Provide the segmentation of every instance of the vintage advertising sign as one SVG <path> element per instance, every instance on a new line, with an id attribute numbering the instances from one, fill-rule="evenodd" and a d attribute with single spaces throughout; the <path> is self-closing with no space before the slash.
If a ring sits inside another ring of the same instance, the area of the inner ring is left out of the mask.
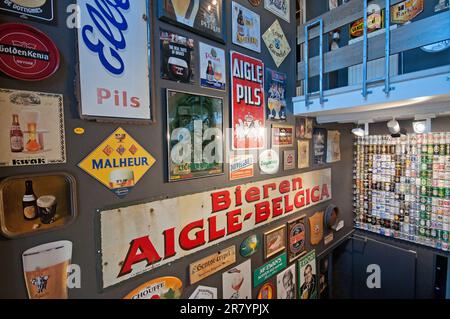
<path id="1" fill-rule="evenodd" d="M 39 0 L 35 1 L 31 0 L 0 0 L 0 11 L 3 11 L 14 14 L 27 19 L 43 22 L 51 22 L 54 17 L 54 5 L 53 0 Z"/>
<path id="2" fill-rule="evenodd" d="M 254 177 L 254 158 L 253 154 L 231 154 L 229 159 L 230 161 L 230 166 L 229 175 L 231 181 L 245 178 Z"/>
<path id="3" fill-rule="evenodd" d="M 322 240 L 324 232 L 324 212 L 316 212 L 315 214 L 310 217 L 309 216 L 310 230 L 310 241 L 312 245 L 317 245 Z"/>
<path id="4" fill-rule="evenodd" d="M 225 50 L 200 42 L 199 44 L 200 60 L 200 83 L 202 87 L 203 87 L 221 90 L 226 90 L 226 71 Z"/>
<path id="5" fill-rule="evenodd" d="M 257 299 L 275 299 L 276 294 L 275 293 L 275 288 L 273 284 L 271 283 L 265 283 L 260 289 L 257 296 Z"/>
<path id="6" fill-rule="evenodd" d="M 109 118 L 135 120 L 151 120 L 150 97 L 150 58 L 149 27 L 151 23 L 147 20 L 152 18 L 148 13 L 147 1 L 112 1 L 78 0 L 80 22 L 81 26 L 78 30 L 79 76 L 81 111 L 81 116 L 87 118 Z"/>
<path id="7" fill-rule="evenodd" d="M 394 23 L 403 24 L 413 19 L 419 15 L 424 9 L 424 0 L 407 0 L 391 6 L 391 22 Z"/>
<path id="8" fill-rule="evenodd" d="M 203 279 L 208 277 L 232 264 L 236 263 L 236 249 L 234 245 L 233 245 L 216 253 L 190 264 L 189 268 L 190 280 L 191 285 Z"/>
<path id="9" fill-rule="evenodd" d="M 217 288 L 213 287 L 202 286 L 198 286 L 188 299 L 217 299 Z"/>
<path id="10" fill-rule="evenodd" d="M 279 155 L 276 151 L 272 149 L 268 149 L 260 153 L 259 160 L 259 165 L 260 169 L 263 174 L 274 174 L 278 172 L 280 163 L 279 156 Z"/>
<path id="11" fill-rule="evenodd" d="M 328 130 L 327 133 L 327 163 L 331 163 L 335 162 L 340 161 L 341 157 L 340 146 L 340 132 L 338 131 L 332 130 Z"/>
<path id="12" fill-rule="evenodd" d="M 232 2 L 232 42 L 235 44 L 260 53 L 261 51 L 260 19 L 259 15 L 243 6 L 233 1 Z"/>
<path id="13" fill-rule="evenodd" d="M 384 28 L 385 21 L 384 14 L 384 10 L 374 12 L 368 15 L 367 21 L 368 25 L 368 34 L 373 32 Z M 350 39 L 359 38 L 357 37 L 363 36 L 364 24 L 364 20 L 365 19 L 361 18 L 350 24 L 349 32 L 350 34 Z"/>
<path id="14" fill-rule="evenodd" d="M 316 259 L 315 250 L 312 250 L 298 261 L 299 281 L 299 299 L 317 299 L 318 281 L 317 271 L 316 266 Z"/>
<path id="15" fill-rule="evenodd" d="M 276 274 L 283 269 L 286 268 L 287 262 L 286 253 L 283 253 L 268 262 L 262 266 L 256 269 L 253 274 L 253 286 L 256 287 L 264 282 L 271 277 Z"/>
<path id="16" fill-rule="evenodd" d="M 305 215 L 290 221 L 287 224 L 287 234 L 288 238 L 287 247 L 288 258 L 289 262 L 291 262 L 303 255 L 306 251 L 305 250 L 305 244 L 306 240 L 305 235 L 306 234 Z"/>
<path id="17" fill-rule="evenodd" d="M 277 67 L 281 67 L 280 66 L 289 54 L 291 50 L 290 46 L 278 20 L 276 20 L 263 35 L 262 37 Z"/>
<path id="18" fill-rule="evenodd" d="M 223 289 L 223 299 L 252 299 L 251 290 L 251 260 L 249 259 L 243 263 L 229 270 L 222 275 Z"/>
<path id="19" fill-rule="evenodd" d="M 309 147 L 310 143 L 309 140 L 302 140 L 298 141 L 298 157 L 297 162 L 298 168 L 305 168 L 309 167 Z"/>
<path id="20" fill-rule="evenodd" d="M 296 288 L 295 263 L 288 268 L 279 274 L 277 276 L 277 299 L 296 299 Z"/>
<path id="21" fill-rule="evenodd" d="M 226 31 L 225 22 L 225 14 L 226 10 L 224 6 L 225 1 L 221 0 L 158 0 L 159 10 L 159 17 L 163 20 L 186 28 L 191 31 L 221 42 L 225 42 Z"/>
<path id="22" fill-rule="evenodd" d="M 311 139 L 312 137 L 313 125 L 313 121 L 314 120 L 303 117 L 295 117 L 295 122 L 296 138 L 307 139 Z"/>
<path id="23" fill-rule="evenodd" d="M 251 256 L 255 253 L 256 253 L 259 248 L 260 244 L 260 239 L 258 234 L 253 234 L 245 239 L 241 244 L 240 247 L 240 254 L 245 258 L 247 258 Z"/>
<path id="24" fill-rule="evenodd" d="M 286 249 L 286 229 L 285 225 L 283 225 L 271 230 L 264 233 L 264 240 L 263 238 L 264 246 L 264 259 L 268 259 L 273 256 L 278 254 Z"/>
<path id="25" fill-rule="evenodd" d="M 184 83 L 194 83 L 194 72 L 195 68 L 194 57 L 195 44 L 194 39 L 167 31 L 161 30 L 160 35 L 161 61 L 161 78 L 167 80 Z"/>
<path id="26" fill-rule="evenodd" d="M 249 1 L 251 5 L 256 7 L 260 5 L 262 0 L 249 0 Z"/>
<path id="27" fill-rule="evenodd" d="M 286 95 L 287 93 L 287 74 L 278 72 L 270 69 L 266 67 L 266 80 L 265 78 L 267 97 L 267 106 L 266 111 L 267 115 L 267 119 L 274 121 L 286 121 L 287 117 L 286 109 L 287 105 Z"/>
<path id="28" fill-rule="evenodd" d="M 119 127 L 92 152 L 78 164 L 80 168 L 97 180 L 120 197 L 126 196 L 129 192 L 138 182 L 143 176 L 155 163 L 155 159 L 135 140 L 123 129 Z"/>
<path id="29" fill-rule="evenodd" d="M 290 1 L 288 0 L 264 0 L 264 8 L 278 16 L 288 22 L 290 22 Z"/>
<path id="30" fill-rule="evenodd" d="M 264 76 L 264 63 L 260 60 L 250 57 L 234 51 L 230 51 L 231 65 L 232 112 L 232 128 L 233 132 L 232 145 L 232 150 L 263 149 L 265 145 L 265 136 L 264 132 L 265 122 Z"/>
<path id="31" fill-rule="evenodd" d="M 293 146 L 294 141 L 294 126 L 276 124 L 272 124 L 272 147 L 289 147 Z"/>
<path id="32" fill-rule="evenodd" d="M 0 71 L 13 78 L 26 81 L 39 81 L 48 78 L 58 70 L 60 62 L 60 54 L 54 42 L 45 34 L 39 30 L 26 24 L 10 23 L 0 24 Z"/>
<path id="33" fill-rule="evenodd" d="M 314 128 L 313 133 L 313 142 L 314 160 L 314 164 L 325 164 L 326 162 L 327 150 L 327 130 L 323 128 Z"/>
<path id="34" fill-rule="evenodd" d="M 209 176 L 223 174 L 224 170 L 223 157 L 223 99 L 221 98 L 203 95 L 199 95 L 183 92 L 174 91 L 167 89 L 167 98 L 168 138 L 169 181 L 175 181 Z"/>
<path id="35" fill-rule="evenodd" d="M 282 153 L 284 153 L 284 170 L 288 170 L 295 169 L 296 167 L 295 154 L 295 150 L 286 150 Z"/>
<path id="36" fill-rule="evenodd" d="M 100 220 L 101 246 L 101 261 L 103 276 L 103 287 L 108 287 L 203 249 L 208 246 L 210 242 L 219 243 L 276 220 L 289 216 L 295 212 L 328 200 L 332 198 L 331 181 L 331 168 L 283 177 L 211 191 L 102 211 L 99 216 Z"/>
<path id="37" fill-rule="evenodd" d="M 0 166 L 17 166 L 51 164 L 60 164 L 66 162 L 65 132 L 64 122 L 63 95 L 57 94 L 4 89 L 0 89 L 0 109 L 1 113 L 0 120 L 0 148 L 2 151 L 0 154 Z"/>
<path id="38" fill-rule="evenodd" d="M 167 276 L 169 277 L 162 277 L 151 280 L 141 285 L 126 295 L 123 299 L 180 299 L 182 292 L 182 282 L 179 278 L 175 277 Z"/>

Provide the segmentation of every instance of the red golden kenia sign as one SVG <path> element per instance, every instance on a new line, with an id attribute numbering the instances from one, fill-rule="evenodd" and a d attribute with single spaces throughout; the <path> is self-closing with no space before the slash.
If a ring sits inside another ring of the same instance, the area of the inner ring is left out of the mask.
<path id="1" fill-rule="evenodd" d="M 230 51 L 231 65 L 232 106 L 232 130 L 233 132 L 232 145 L 233 150 L 263 149 L 265 146 L 265 110 L 264 87 L 264 63 L 260 60 L 247 56 L 237 52 Z"/>
<path id="2" fill-rule="evenodd" d="M 32 81 L 37 81 L 42 80 L 54 74 L 59 67 L 60 59 L 59 51 L 54 43 L 47 35 L 35 28 L 24 24 L 9 23 L 0 25 L 0 71 L 11 77 L 21 80 Z"/>
<path id="3" fill-rule="evenodd" d="M 232 238 L 283 217 L 295 217 L 298 211 L 331 199 L 331 168 L 316 171 L 276 178 L 264 181 L 152 202 L 104 211 L 100 213 L 101 235 L 101 261 L 103 276 L 103 287 L 105 288 L 211 246 L 211 242 L 215 244 Z"/>

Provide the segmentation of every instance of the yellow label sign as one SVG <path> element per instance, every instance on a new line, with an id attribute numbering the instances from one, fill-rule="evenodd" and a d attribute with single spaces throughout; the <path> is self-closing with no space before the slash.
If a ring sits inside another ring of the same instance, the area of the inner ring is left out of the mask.
<path id="1" fill-rule="evenodd" d="M 79 167 L 96 179 L 108 188 L 116 193 L 117 196 L 122 197 L 127 195 L 129 191 L 155 163 L 154 157 L 150 154 L 123 129 L 120 127 L 115 131 L 81 162 L 79 163 Z"/>
<path id="2" fill-rule="evenodd" d="M 162 277 L 151 280 L 141 285 L 125 296 L 123 299 L 180 299 L 182 292 L 182 282 L 179 278 L 175 277 L 168 276 L 166 277 Z"/>

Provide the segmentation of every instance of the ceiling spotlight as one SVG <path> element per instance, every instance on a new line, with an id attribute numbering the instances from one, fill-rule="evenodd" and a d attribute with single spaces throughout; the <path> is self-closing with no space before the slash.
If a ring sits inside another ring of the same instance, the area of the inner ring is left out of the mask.
<path id="1" fill-rule="evenodd" d="M 424 133 L 426 131 L 427 127 L 426 121 L 416 121 L 418 122 L 413 122 L 413 128 L 415 133 L 420 134 Z"/>
<path id="2" fill-rule="evenodd" d="M 357 127 L 359 128 L 356 128 L 352 129 L 352 133 L 357 136 L 360 137 L 364 137 L 365 135 L 365 131 L 361 128 Z"/>
<path id="3" fill-rule="evenodd" d="M 399 122 L 394 119 L 387 123 L 387 126 L 391 134 L 398 134 L 400 131 L 400 127 Z"/>

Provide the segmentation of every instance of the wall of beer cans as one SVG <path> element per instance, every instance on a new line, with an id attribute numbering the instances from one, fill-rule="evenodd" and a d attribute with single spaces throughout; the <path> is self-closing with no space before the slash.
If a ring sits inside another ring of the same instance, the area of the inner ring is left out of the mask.
<path id="1" fill-rule="evenodd" d="M 397 238 L 428 246 L 445 251 L 449 251 L 450 217 L 450 132 L 434 132 L 426 134 L 410 134 L 395 138 L 388 135 L 373 135 L 362 138 L 358 138 L 355 142 L 353 175 L 354 179 L 354 200 L 355 228 L 371 231 L 386 236 Z"/>

